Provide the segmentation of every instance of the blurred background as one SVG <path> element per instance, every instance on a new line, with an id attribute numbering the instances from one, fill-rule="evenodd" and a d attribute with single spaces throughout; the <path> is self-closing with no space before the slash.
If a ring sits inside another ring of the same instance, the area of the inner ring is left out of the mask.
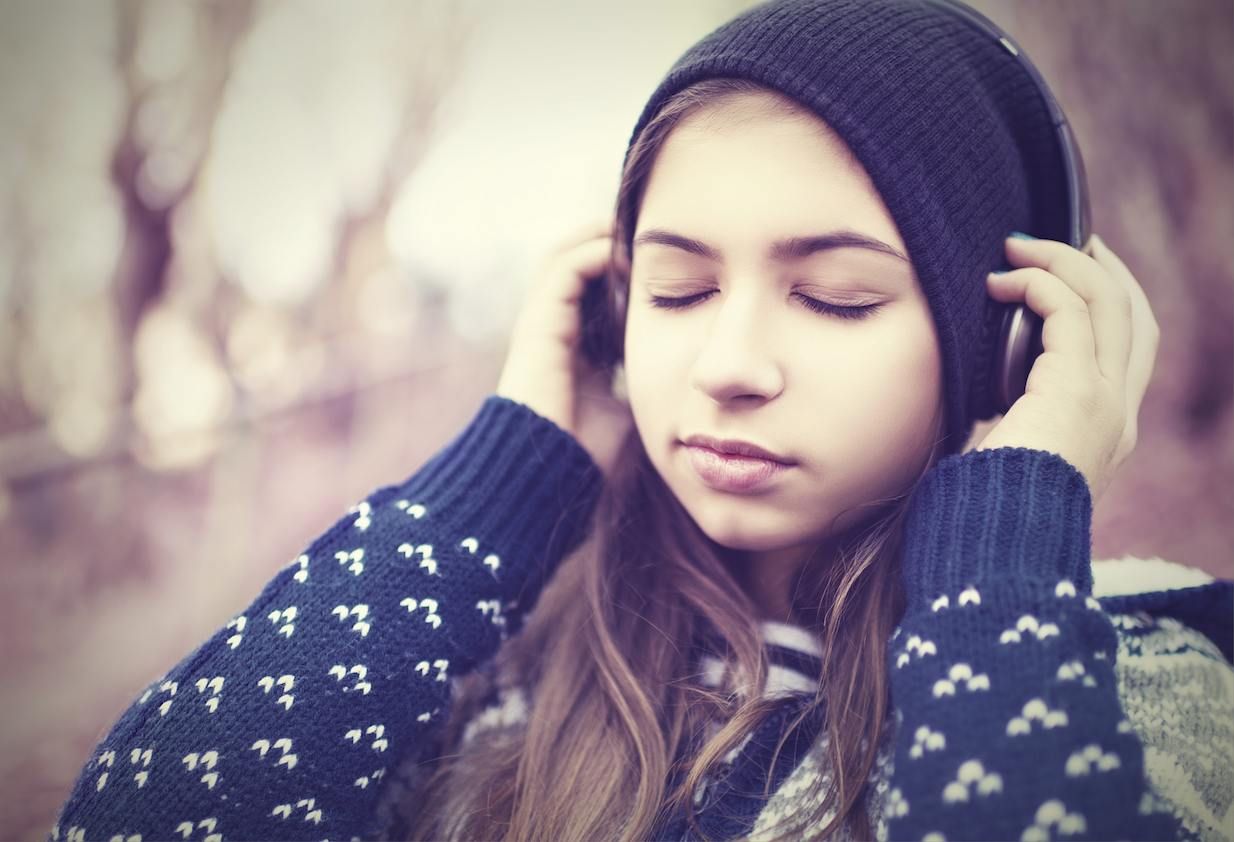
<path id="1" fill-rule="evenodd" d="M 89 752 L 138 692 L 254 599 L 266 581 L 369 490 L 404 479 L 461 429 L 496 386 L 508 334 L 535 261 L 575 227 L 611 212 L 624 147 L 644 100 L 679 53 L 750 3 L 733 0 L 590 2 L 205 2 L 4 0 L 0 7 L 0 577 L 0 839 L 43 840 Z M 1143 284 L 1163 330 L 1157 367 L 1141 413 L 1139 445 L 1094 514 L 1095 556 L 1156 556 L 1234 578 L 1234 5 L 1225 0 L 990 0 L 972 4 L 1012 33 L 1052 84 L 1081 141 L 1092 186 L 1095 228 Z"/>

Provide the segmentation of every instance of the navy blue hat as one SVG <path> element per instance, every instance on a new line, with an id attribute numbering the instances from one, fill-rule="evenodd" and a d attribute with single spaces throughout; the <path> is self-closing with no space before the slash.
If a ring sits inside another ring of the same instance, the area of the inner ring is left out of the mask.
<path id="1" fill-rule="evenodd" d="M 991 381 L 1001 313 L 1007 308 L 987 295 L 986 273 L 1005 264 L 1003 240 L 1013 229 L 1065 242 L 1068 199 L 1064 162 L 1048 103 L 1010 44 L 991 38 L 950 9 L 932 0 L 774 0 L 749 9 L 707 35 L 678 59 L 645 105 L 630 139 L 631 146 L 667 98 L 696 82 L 713 77 L 745 78 L 776 90 L 811 110 L 843 138 L 869 175 L 897 225 L 931 308 L 941 345 L 946 414 L 942 455 L 961 451 L 976 422 L 997 414 Z"/>

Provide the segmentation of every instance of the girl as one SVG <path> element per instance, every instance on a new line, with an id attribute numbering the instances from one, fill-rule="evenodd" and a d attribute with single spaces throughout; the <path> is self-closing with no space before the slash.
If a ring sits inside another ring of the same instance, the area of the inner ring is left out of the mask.
<path id="1" fill-rule="evenodd" d="M 1146 766 L 1145 741 L 1187 740 L 1198 753 L 1232 700 L 1192 701 L 1185 717 L 1146 705 L 1143 688 L 1115 673 L 1131 611 L 1160 609 L 1150 623 L 1220 687 L 1229 688 L 1229 630 L 1199 631 L 1230 599 L 1230 583 L 1209 583 L 1179 601 L 1099 601 L 1088 547 L 1092 507 L 1135 444 L 1137 415 L 1156 358 L 1157 326 L 1139 283 L 1097 236 L 1084 251 L 1053 238 L 1004 238 L 1009 231 L 1057 232 L 1059 162 L 1043 106 L 1013 56 L 934 3 L 781 0 L 747 11 L 688 50 L 650 99 L 630 141 L 614 219 L 581 231 L 544 265 L 520 315 L 498 387 L 460 435 L 404 483 L 377 489 L 282 570 L 249 607 L 144 692 L 99 745 L 53 829 L 52 838 L 316 839 L 1073 838 L 1169 839 L 1217 832 L 1184 803 L 1183 784 Z M 962 452 L 975 419 L 986 417 L 991 313 L 1020 301 L 1044 319 L 1043 346 L 1022 396 L 972 449 Z M 589 290 L 609 296 L 603 322 L 580 319 Z M 620 338 L 622 389 L 604 355 L 605 332 Z M 1012 271 L 987 276 L 1005 254 Z M 1228 810 L 1228 795 L 1198 809 Z"/>

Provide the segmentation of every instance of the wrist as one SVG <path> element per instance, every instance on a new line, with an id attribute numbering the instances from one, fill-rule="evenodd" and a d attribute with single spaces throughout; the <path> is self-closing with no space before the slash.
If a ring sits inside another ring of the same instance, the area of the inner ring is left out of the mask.
<path id="1" fill-rule="evenodd" d="M 1082 473 L 1056 453 L 1021 447 L 1002 447 L 947 456 L 931 469 L 914 492 L 906 521 L 903 573 L 910 611 L 928 605 L 936 598 L 986 581 L 1025 578 L 1041 581 L 1071 580 L 1078 592 L 1091 593 L 1091 497 Z"/>

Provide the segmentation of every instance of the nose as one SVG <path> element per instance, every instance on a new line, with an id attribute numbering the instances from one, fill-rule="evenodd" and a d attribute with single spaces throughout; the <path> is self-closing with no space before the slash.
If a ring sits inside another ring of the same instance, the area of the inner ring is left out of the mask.
<path id="1" fill-rule="evenodd" d="M 721 404 L 739 401 L 762 403 L 773 398 L 783 390 L 784 377 L 776 346 L 776 321 L 753 296 L 735 293 L 721 298 L 714 312 L 691 372 L 691 386 Z"/>

